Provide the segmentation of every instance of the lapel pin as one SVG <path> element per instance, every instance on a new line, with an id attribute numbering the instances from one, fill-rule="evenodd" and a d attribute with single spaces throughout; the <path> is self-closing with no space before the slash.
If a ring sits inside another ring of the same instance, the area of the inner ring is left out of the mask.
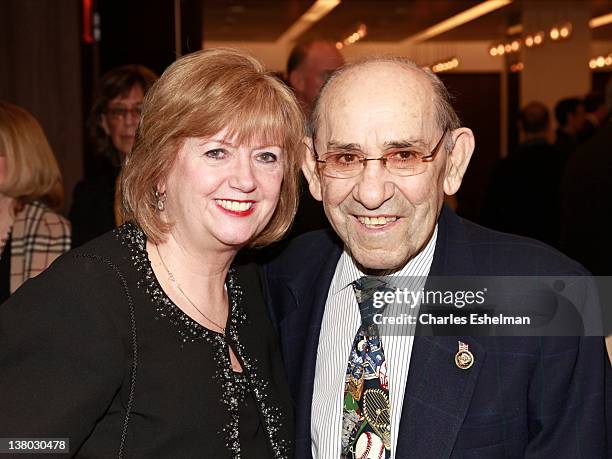
<path id="1" fill-rule="evenodd" d="M 455 361 L 456 365 L 459 369 L 466 370 L 472 366 L 474 362 L 474 358 L 473 354 L 469 350 L 469 345 L 458 340 L 458 351 L 455 356 Z"/>

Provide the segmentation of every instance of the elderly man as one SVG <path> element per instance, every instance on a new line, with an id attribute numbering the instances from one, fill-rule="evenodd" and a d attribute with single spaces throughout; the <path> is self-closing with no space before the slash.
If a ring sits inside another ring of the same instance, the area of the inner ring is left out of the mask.
<path id="1" fill-rule="evenodd" d="M 376 273 L 401 282 L 409 276 L 514 275 L 568 275 L 585 273 L 580 266 L 541 243 L 490 231 L 458 218 L 443 203 L 444 194 L 454 194 L 459 188 L 475 145 L 472 132 L 459 124 L 444 86 L 434 75 L 402 59 L 383 58 L 346 66 L 335 73 L 324 87 L 312 117 L 312 154 L 308 155 L 303 168 L 314 197 L 322 201 L 334 231 L 317 231 L 295 239 L 279 257 L 265 266 L 269 302 L 278 327 L 290 386 L 296 403 L 296 458 L 378 457 L 411 458 L 482 457 L 606 457 L 603 391 L 604 354 L 603 339 L 578 337 L 552 338 L 441 336 L 418 336 L 405 332 L 379 336 L 371 315 L 371 293 L 391 288 Z"/>

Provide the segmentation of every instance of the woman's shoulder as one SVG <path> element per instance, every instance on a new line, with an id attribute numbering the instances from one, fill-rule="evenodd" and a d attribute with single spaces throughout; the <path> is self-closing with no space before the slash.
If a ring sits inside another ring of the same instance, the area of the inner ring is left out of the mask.
<path id="1" fill-rule="evenodd" d="M 134 261 L 136 257 L 141 257 L 146 256 L 146 238 L 143 233 L 135 224 L 128 222 L 70 251 L 67 255 L 77 260 L 96 260 L 108 266 L 113 266 L 120 269 L 128 270 L 136 265 Z"/>
<path id="2" fill-rule="evenodd" d="M 36 201 L 25 204 L 23 207 L 16 215 L 16 221 L 20 220 L 27 221 L 32 221 L 36 224 L 26 226 L 35 228 L 37 233 L 46 235 L 50 237 L 69 237 L 71 232 L 71 226 L 68 220 L 39 201 Z"/>

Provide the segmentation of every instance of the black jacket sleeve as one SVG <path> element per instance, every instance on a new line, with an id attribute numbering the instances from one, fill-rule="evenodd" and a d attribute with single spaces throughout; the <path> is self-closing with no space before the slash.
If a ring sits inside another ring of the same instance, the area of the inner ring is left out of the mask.
<path id="1" fill-rule="evenodd" d="M 74 453 L 93 430 L 96 422 L 104 413 L 119 390 L 126 371 L 126 359 L 130 358 L 120 324 L 123 319 L 116 313 L 127 309 L 119 280 L 115 272 L 100 261 L 77 255 L 72 252 L 57 260 L 48 271 L 25 283 L 9 300 L 0 306 L 0 437 L 61 437 L 70 439 L 70 450 Z"/>

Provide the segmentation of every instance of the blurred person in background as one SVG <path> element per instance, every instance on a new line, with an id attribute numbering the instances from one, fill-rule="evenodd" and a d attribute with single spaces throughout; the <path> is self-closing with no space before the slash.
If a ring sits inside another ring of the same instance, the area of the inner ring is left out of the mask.
<path id="1" fill-rule="evenodd" d="M 52 209 L 59 209 L 63 201 L 62 179 L 58 165 L 42 127 L 32 115 L 22 108 L 4 101 L 0 102 L 0 301 L 6 300 L 22 283 L 46 269 L 57 257 L 70 249 L 70 225 L 66 220 Z"/>
<path id="2" fill-rule="evenodd" d="M 482 214 L 483 224 L 493 229 L 534 238 L 554 246 L 558 246 L 559 228 L 559 186 L 564 165 L 564 155 L 549 141 L 552 135 L 549 111 L 545 105 L 539 102 L 531 102 L 521 110 L 518 123 L 521 142 L 515 151 L 499 162 L 493 173 Z"/>
<path id="3" fill-rule="evenodd" d="M 583 129 L 582 138 L 583 141 L 593 136 L 606 121 L 609 113 L 608 107 L 607 107 L 604 94 L 597 92 L 593 92 L 586 95 L 583 102 L 585 109 L 585 125 Z"/>
<path id="4" fill-rule="evenodd" d="M 111 70 L 102 77 L 96 92 L 88 123 L 89 135 L 95 149 L 94 175 L 77 184 L 73 194 L 73 202 L 69 215 L 73 228 L 73 246 L 76 247 L 116 227 L 115 202 L 116 181 L 125 157 L 132 149 L 141 112 L 144 96 L 157 78 L 152 71 L 142 65 L 127 65 Z"/>
<path id="5" fill-rule="evenodd" d="M 556 105 L 554 110 L 558 126 L 556 133 L 555 144 L 566 158 L 574 151 L 581 141 L 581 137 L 585 124 L 585 108 L 583 102 L 578 98 L 567 98 L 559 101 Z"/>
<path id="6" fill-rule="evenodd" d="M 308 117 L 323 85 L 333 72 L 344 64 L 344 58 L 333 43 L 325 40 L 312 40 L 296 45 L 291 52 L 287 64 L 287 80 L 294 91 L 302 108 Z"/>
<path id="7" fill-rule="evenodd" d="M 612 274 L 612 246 L 609 235 L 612 224 L 612 120 L 607 120 L 593 137 L 580 146 L 570 157 L 567 163 L 562 188 L 562 221 L 561 248 L 570 256 L 580 262 L 595 275 L 607 276 Z M 606 105 L 612 112 L 612 78 L 606 88 Z"/>
<path id="8" fill-rule="evenodd" d="M 344 64 L 344 58 L 333 42 L 318 39 L 297 44 L 290 53 L 287 64 L 287 80 L 294 91 L 305 115 L 308 117 L 318 96 L 322 86 L 333 72 Z M 313 199 L 307 188 L 306 180 L 302 176 L 301 183 L 300 204 L 289 238 L 294 237 L 309 231 L 330 227 L 321 203 Z"/>
<path id="9" fill-rule="evenodd" d="M 127 223 L 65 255 L 53 267 L 23 287 L 0 308 L 0 431 L 4 436 L 70 437 L 70 454 L 77 457 L 182 458 L 209 457 L 292 458 L 293 413 L 277 337 L 267 313 L 257 266 L 233 261 L 242 247 L 262 247 L 280 238 L 289 228 L 297 206 L 299 161 L 305 133 L 303 115 L 292 92 L 253 58 L 236 50 L 212 49 L 187 55 L 170 65 L 146 97 L 134 150 L 128 154 L 121 176 L 122 210 Z"/>

